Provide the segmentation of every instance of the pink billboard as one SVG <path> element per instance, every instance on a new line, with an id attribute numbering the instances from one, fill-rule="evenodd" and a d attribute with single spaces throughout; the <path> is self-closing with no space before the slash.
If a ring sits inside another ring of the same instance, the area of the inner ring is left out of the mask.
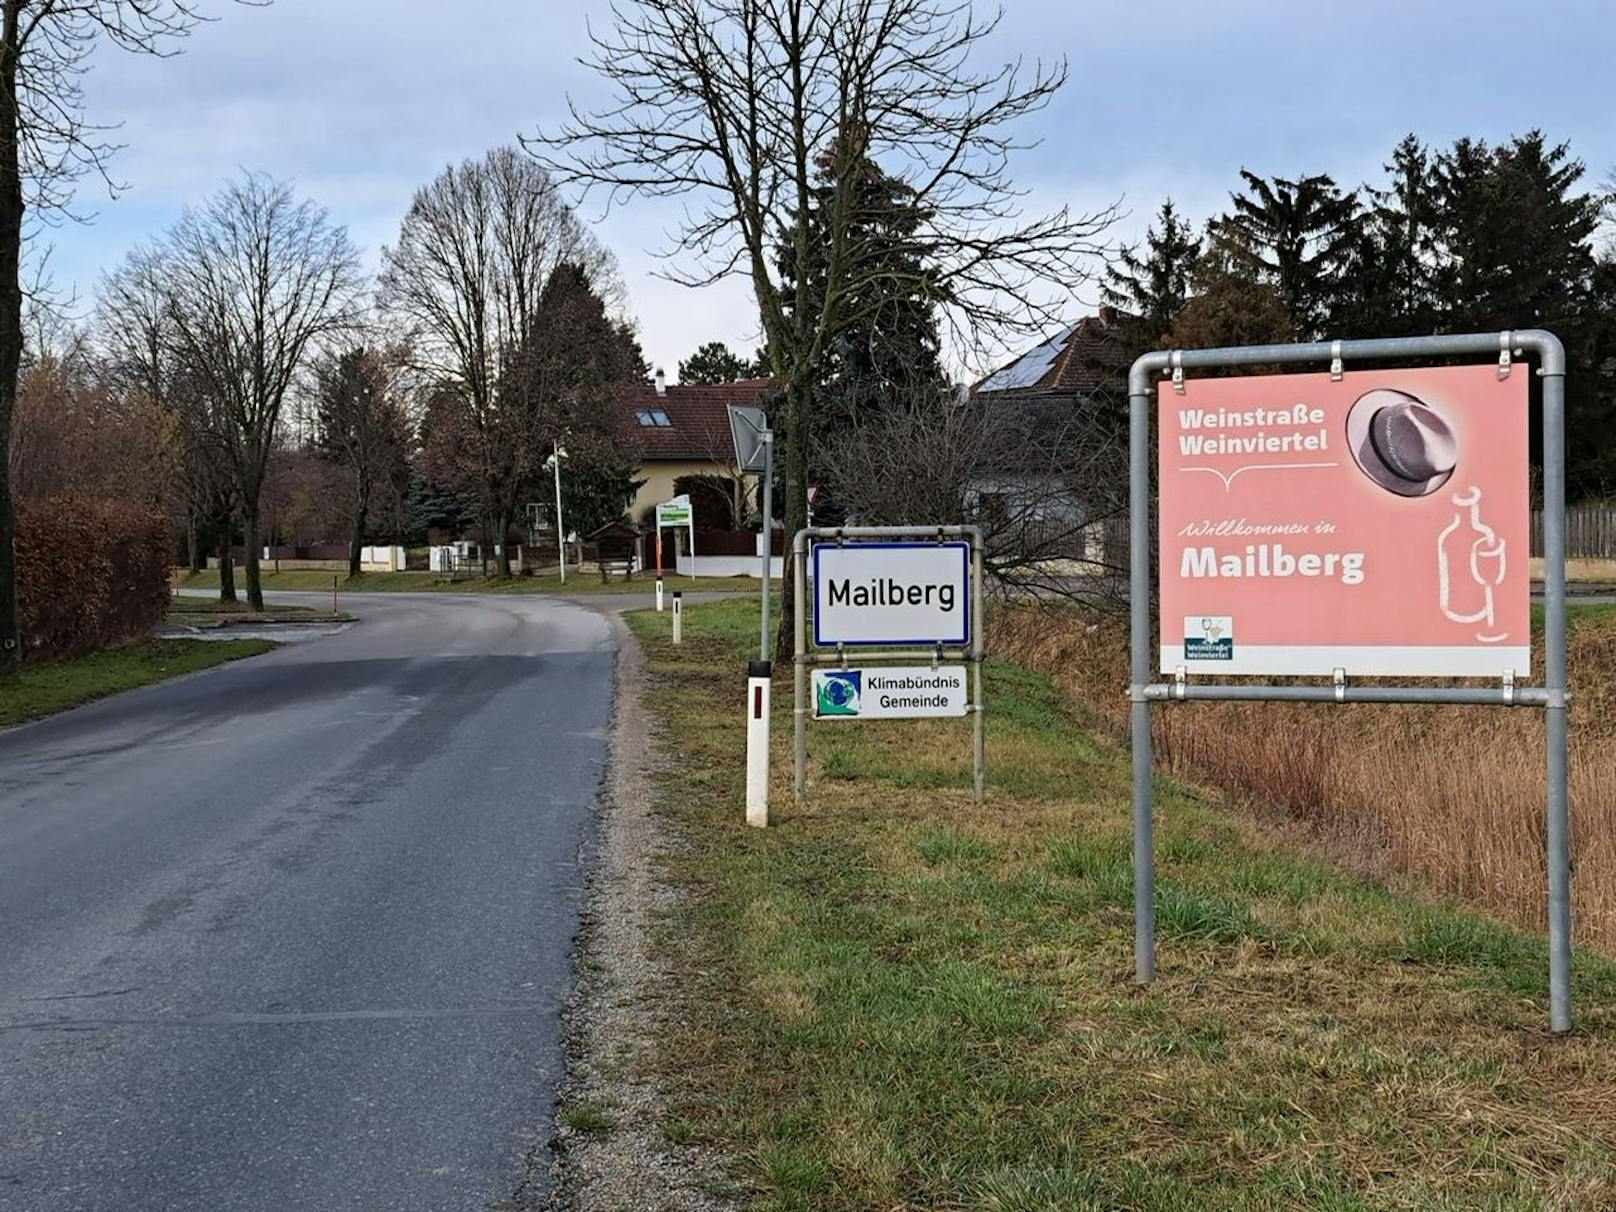
<path id="1" fill-rule="evenodd" d="M 1165 384 L 1159 390 L 1159 480 L 1160 658 L 1163 673 L 1299 675 L 1500 677 L 1530 672 L 1527 370 L 1518 366 L 1502 381 L 1495 365 L 1461 367 L 1188 380 L 1180 393 Z"/>

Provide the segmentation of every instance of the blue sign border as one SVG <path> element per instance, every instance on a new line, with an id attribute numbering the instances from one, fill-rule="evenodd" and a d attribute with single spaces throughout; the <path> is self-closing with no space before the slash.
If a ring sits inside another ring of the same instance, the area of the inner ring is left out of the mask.
<path id="1" fill-rule="evenodd" d="M 888 646 L 935 647 L 940 645 L 964 648 L 970 646 L 972 631 L 970 565 L 970 542 L 957 540 L 939 542 L 816 542 L 812 544 L 814 612 L 814 647 L 874 648 Z M 825 549 L 837 550 L 915 549 L 918 548 L 940 550 L 957 549 L 961 558 L 962 584 L 965 590 L 962 616 L 963 634 L 959 637 L 877 640 L 826 640 L 820 633 L 820 615 L 817 608 L 820 583 L 820 552 Z"/>

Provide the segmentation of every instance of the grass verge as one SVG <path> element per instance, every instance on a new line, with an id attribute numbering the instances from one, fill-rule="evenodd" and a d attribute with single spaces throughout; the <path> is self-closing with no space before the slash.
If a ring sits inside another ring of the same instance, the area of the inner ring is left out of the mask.
<path id="1" fill-rule="evenodd" d="M 139 642 L 102 652 L 57 661 L 26 665 L 21 672 L 9 679 L 0 679 L 0 726 L 10 726 L 51 715 L 114 694 L 269 651 L 276 646 L 271 642 L 253 639 L 210 641 L 164 639 Z"/>
<path id="2" fill-rule="evenodd" d="M 592 595 L 599 594 L 640 594 L 649 599 L 654 595 L 655 576 L 641 575 L 630 581 L 601 582 L 597 574 L 570 573 L 563 587 L 559 574 L 552 572 L 529 577 L 474 579 L 447 583 L 426 572 L 365 573 L 350 579 L 344 574 L 310 570 L 291 570 L 278 573 L 267 572 L 261 577 L 264 590 L 331 592 L 335 580 L 339 593 L 368 592 L 437 592 Z M 755 577 L 693 577 L 670 576 L 663 581 L 667 592 L 757 591 L 759 583 Z M 216 569 L 194 574 L 181 573 L 174 584 L 187 589 L 218 589 L 218 574 Z M 237 572 L 237 592 L 244 597 L 241 574 Z"/>
<path id="3" fill-rule="evenodd" d="M 349 615 L 309 607 L 277 604 L 262 612 L 251 612 L 243 602 L 228 603 L 206 598 L 178 595 L 171 597 L 166 621 L 169 625 L 205 629 L 219 629 L 231 626 L 257 626 L 276 623 L 307 623 L 352 621 Z"/>
<path id="4" fill-rule="evenodd" d="M 686 644 L 668 644 L 666 618 L 634 614 L 664 752 L 663 810 L 688 840 L 669 872 L 684 894 L 662 940 L 688 978 L 661 1045 L 681 1140 L 727 1148 L 758 1209 L 981 1209 L 993 1212 L 1240 1209 L 1536 1209 L 1616 1207 L 1616 965 L 1579 955 L 1576 1034 L 1547 1038 L 1543 944 L 1454 907 L 1396 894 L 1294 851 L 1209 796 L 1165 778 L 1158 784 L 1161 980 L 1147 991 L 1132 987 L 1127 754 L 1078 722 L 1051 681 L 1000 662 L 989 667 L 989 803 L 971 803 L 968 733 L 961 721 L 813 726 L 810 802 L 790 803 L 789 693 L 777 695 L 774 826 L 761 832 L 743 826 L 739 679 L 756 616 L 739 600 L 686 611 Z"/>

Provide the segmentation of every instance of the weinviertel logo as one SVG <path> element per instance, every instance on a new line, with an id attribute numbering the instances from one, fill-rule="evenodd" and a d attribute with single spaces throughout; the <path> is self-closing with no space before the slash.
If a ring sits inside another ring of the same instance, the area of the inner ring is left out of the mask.
<path id="1" fill-rule="evenodd" d="M 850 670 L 822 673 L 817 688 L 817 714 L 822 717 L 857 717 L 860 713 L 862 670 Z"/>
<path id="2" fill-rule="evenodd" d="M 1232 616 L 1193 616 L 1185 618 L 1184 656 L 1186 660 L 1207 661 L 1231 661 L 1234 655 L 1233 625 Z"/>

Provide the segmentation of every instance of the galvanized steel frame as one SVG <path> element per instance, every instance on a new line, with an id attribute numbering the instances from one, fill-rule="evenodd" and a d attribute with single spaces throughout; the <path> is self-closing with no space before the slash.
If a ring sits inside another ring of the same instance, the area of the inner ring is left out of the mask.
<path id="1" fill-rule="evenodd" d="M 859 649 L 851 650 L 858 663 L 914 661 L 929 653 L 935 665 L 947 660 L 969 662 L 972 671 L 973 777 L 975 801 L 981 803 L 985 795 L 985 702 L 982 667 L 985 651 L 982 534 L 977 526 L 886 527 L 853 526 L 800 529 L 794 537 L 792 551 L 795 600 L 794 689 L 794 798 L 800 803 L 806 796 L 808 693 L 809 670 L 813 666 L 849 666 L 848 648 L 813 650 L 808 644 L 807 558 L 812 541 L 829 539 L 841 544 L 897 539 L 942 542 L 966 540 L 970 550 L 971 635 L 968 647 L 938 645 L 887 650 Z"/>
<path id="2" fill-rule="evenodd" d="M 1561 1033 L 1571 1030 L 1571 961 L 1569 813 L 1567 790 L 1567 689 L 1566 647 L 1564 402 L 1565 356 L 1560 339 L 1543 329 L 1492 333 L 1151 352 L 1134 361 L 1130 374 L 1130 519 L 1131 707 L 1136 980 L 1148 984 L 1155 976 L 1155 921 L 1150 704 L 1154 702 L 1225 700 L 1474 704 L 1542 708 L 1546 714 L 1546 821 L 1551 1031 Z M 1180 383 L 1186 371 L 1321 363 L 1337 374 L 1347 361 L 1451 358 L 1481 355 L 1497 358 L 1502 373 L 1527 353 L 1537 355 L 1542 382 L 1543 488 L 1545 577 L 1545 667 L 1542 687 L 1454 688 L 1399 686 L 1192 685 L 1152 683 L 1151 672 L 1155 643 L 1151 632 L 1150 403 L 1154 377 L 1165 373 Z"/>

